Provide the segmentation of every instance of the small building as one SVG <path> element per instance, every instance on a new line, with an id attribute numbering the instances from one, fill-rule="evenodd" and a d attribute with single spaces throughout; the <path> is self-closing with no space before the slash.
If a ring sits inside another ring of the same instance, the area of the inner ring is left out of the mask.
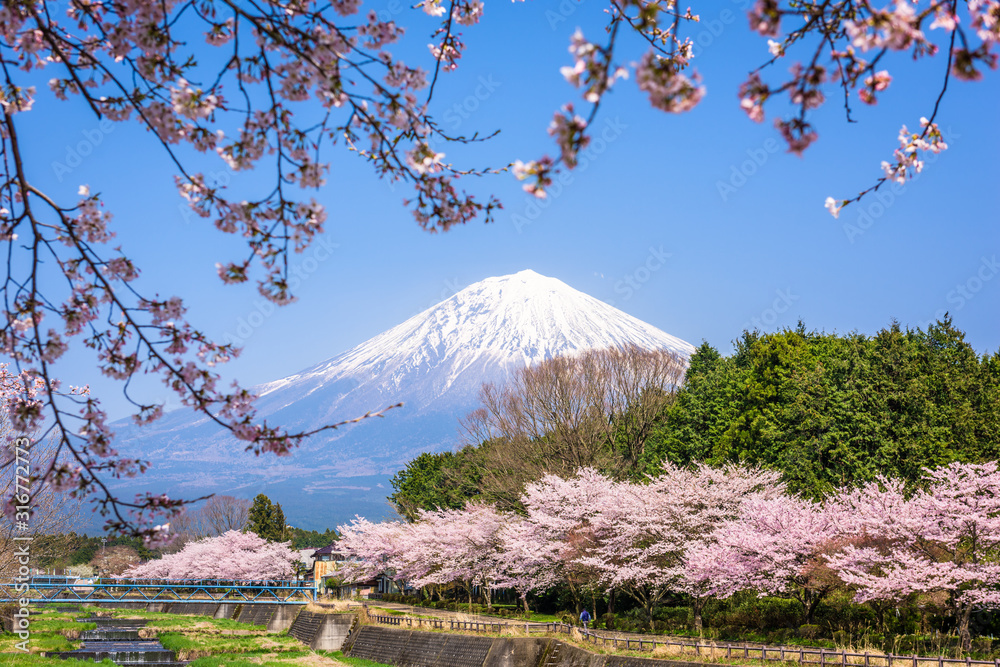
<path id="1" fill-rule="evenodd" d="M 318 592 L 324 592 L 326 588 L 326 580 L 331 579 L 337 579 L 336 594 L 338 598 L 362 597 L 371 599 L 378 598 L 385 594 L 403 592 L 401 586 L 390 577 L 384 573 L 363 581 L 343 581 L 340 572 L 343 565 L 349 558 L 337 550 L 335 542 L 313 552 L 313 577 L 314 589 Z"/>
<path id="2" fill-rule="evenodd" d="M 314 568 L 314 560 L 313 556 L 315 549 L 296 550 L 298 556 L 297 561 L 301 565 L 297 566 L 296 579 L 302 581 L 310 579 Z"/>
<path id="3" fill-rule="evenodd" d="M 325 547 L 315 550 L 312 554 L 313 563 L 312 574 L 314 589 L 319 592 L 325 590 L 325 583 L 328 578 L 337 578 L 340 564 L 346 560 L 346 557 L 336 549 L 336 543 L 332 543 Z"/>

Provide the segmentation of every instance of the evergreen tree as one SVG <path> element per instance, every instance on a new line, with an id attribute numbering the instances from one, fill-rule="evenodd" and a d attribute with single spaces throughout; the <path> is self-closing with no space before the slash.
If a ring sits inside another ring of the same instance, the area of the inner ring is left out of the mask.
<path id="1" fill-rule="evenodd" d="M 287 532 L 285 516 L 281 507 L 280 502 L 274 505 L 271 517 L 271 536 L 266 538 L 275 541 L 285 541 Z"/>
<path id="2" fill-rule="evenodd" d="M 264 539 L 271 541 L 283 541 L 285 532 L 285 520 L 280 504 L 274 505 L 266 495 L 260 494 L 254 498 L 248 514 L 248 521 L 247 530 L 254 533 Z"/>

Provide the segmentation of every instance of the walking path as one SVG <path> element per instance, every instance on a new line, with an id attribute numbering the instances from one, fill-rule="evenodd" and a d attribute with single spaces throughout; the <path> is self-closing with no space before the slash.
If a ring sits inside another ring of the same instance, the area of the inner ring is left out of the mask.
<path id="1" fill-rule="evenodd" d="M 449 628 L 489 632 L 496 632 L 496 626 L 523 628 L 527 631 L 569 633 L 573 630 L 580 632 L 585 643 L 618 649 L 646 651 L 655 651 L 658 646 L 701 658 L 716 659 L 788 662 L 825 667 L 970 667 L 974 666 L 1000 667 L 1000 660 L 987 661 L 937 656 L 899 655 L 871 652 L 857 653 L 844 650 L 798 646 L 772 646 L 746 642 L 726 643 L 695 638 L 611 631 L 586 631 L 581 627 L 557 623 L 524 622 L 497 617 L 378 601 L 363 604 L 369 609 L 369 615 L 380 616 L 376 622 L 408 626 L 417 628 L 426 623 L 441 628 L 445 626 L 432 624 L 448 622 Z M 372 607 L 414 614 L 408 620 L 406 616 L 381 616 L 373 613 Z M 454 627 L 460 622 L 463 627 Z"/>

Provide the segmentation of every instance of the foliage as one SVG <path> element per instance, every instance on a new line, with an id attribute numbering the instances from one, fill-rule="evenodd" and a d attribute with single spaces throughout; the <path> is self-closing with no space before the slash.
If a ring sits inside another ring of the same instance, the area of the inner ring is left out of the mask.
<path id="1" fill-rule="evenodd" d="M 479 477 L 474 462 L 477 450 L 472 447 L 467 447 L 457 453 L 447 452 L 435 454 L 423 453 L 408 463 L 405 468 L 394 475 L 391 481 L 394 492 L 388 498 L 398 513 L 409 521 L 415 520 L 419 510 L 452 509 L 461 509 L 466 502 L 479 494 Z"/>
<path id="2" fill-rule="evenodd" d="M 286 539 L 290 540 L 291 549 L 302 550 L 310 548 L 321 548 L 330 544 L 339 539 L 339 535 L 334 528 L 328 528 L 321 532 L 314 530 L 307 530 L 294 527 L 287 528 Z"/>
<path id="3" fill-rule="evenodd" d="M 136 475 L 147 463 L 114 452 L 106 414 L 94 398 L 59 388 L 53 368 L 73 343 L 93 348 L 101 373 L 122 383 L 139 425 L 157 421 L 164 404 L 127 394 L 132 380 L 143 373 L 155 373 L 179 400 L 259 453 L 287 453 L 309 435 L 265 424 L 255 411 L 253 394 L 240 386 L 221 388 L 215 366 L 239 354 L 233 344 L 218 344 L 186 320 L 182 298 L 148 293 L 139 283 L 140 268 L 114 242 L 114 225 L 99 192 L 80 182 L 76 195 L 43 191 L 29 160 L 40 137 L 23 117 L 51 100 L 36 96 L 36 84 L 46 81 L 56 100 L 72 98 L 103 124 L 136 122 L 150 133 L 149 143 L 175 164 L 175 186 L 195 217 L 209 219 L 220 232 L 244 237 L 244 252 L 219 264 L 219 278 L 226 283 L 256 282 L 259 293 L 277 305 L 293 302 L 290 253 L 300 252 L 324 230 L 328 210 L 303 192 L 324 186 L 331 145 L 359 155 L 379 177 L 413 186 L 407 204 L 421 228 L 443 231 L 482 217 L 488 222 L 501 204 L 491 196 L 485 202 L 461 190 L 460 179 L 511 170 L 528 192 L 543 198 L 558 170 L 577 168 L 605 94 L 629 74 L 652 107 L 668 113 L 687 113 L 701 102 L 706 90 L 693 63 L 695 14 L 670 0 L 614 2 L 605 7 L 605 35 L 593 42 L 578 29 L 569 39 L 572 62 L 560 71 L 581 99 L 582 116 L 570 102 L 554 113 L 549 130 L 559 154 L 477 170 L 446 163 L 443 146 L 478 142 L 481 136 L 450 135 L 437 123 L 434 96 L 440 74 L 456 69 L 465 50 L 460 31 L 481 23 L 481 0 L 424 0 L 411 9 L 437 21 L 424 68 L 397 57 L 404 26 L 356 1 L 239 4 L 214 2 L 68 3 L 66 11 L 50 12 L 37 0 L 4 4 L 0 35 L 7 65 L 0 80 L 0 154 L 0 237 L 8 246 L 8 274 L 3 286 L 5 307 L 0 349 L 27 372 L 14 418 L 23 433 L 51 423 L 61 457 L 43 476 L 61 489 L 94 492 L 111 529 L 126 529 L 177 510 L 180 502 L 152 492 L 130 503 L 115 498 L 100 478 Z M 922 170 L 924 154 L 948 148 L 935 120 L 950 77 L 972 82 L 996 64 L 1000 3 L 994 0 L 961 3 L 920 0 L 882 9 L 865 0 L 810 2 L 762 0 L 747 9 L 751 28 L 768 42 L 738 93 L 740 106 L 755 123 L 787 93 L 793 112 L 774 123 L 791 152 L 800 154 L 819 138 L 812 116 L 831 96 L 843 100 L 848 121 L 855 94 L 861 103 L 873 105 L 893 81 L 886 64 L 894 58 L 923 62 L 941 51 L 945 54 L 940 96 L 916 129 L 900 128 L 897 149 L 882 165 L 883 175 L 855 198 L 826 200 L 832 214 L 887 183 L 905 183 Z M 235 172 L 262 168 L 274 183 L 250 199 L 205 175 L 218 161 Z M 624 35 L 634 35 L 642 50 L 628 49 Z M 28 386 L 37 375 L 45 383 L 42 392 Z M 144 530 L 146 536 L 162 538 L 162 531 Z M 789 66 L 768 68 L 788 58 Z"/>
<path id="4" fill-rule="evenodd" d="M 138 555 L 140 559 L 146 560 L 156 558 L 160 555 L 159 550 L 151 550 L 143 540 L 138 538 L 129 536 L 107 537 L 92 537 L 71 533 L 50 537 L 65 550 L 70 565 L 80 565 L 89 563 L 97 557 L 102 548 L 127 547 L 134 550 Z M 51 564 L 58 562 L 54 559 Z M 39 565 L 43 567 L 52 565 Z"/>
<path id="5" fill-rule="evenodd" d="M 749 615 L 734 607 L 726 619 L 712 609 L 723 625 L 774 629 L 776 623 L 793 635 L 800 626 L 817 625 L 822 603 L 833 595 L 852 593 L 856 603 L 868 603 L 869 609 L 840 603 L 847 622 L 886 628 L 885 608 L 918 596 L 952 611 L 964 649 L 971 647 L 970 620 L 973 610 L 1000 608 L 1000 463 L 953 464 L 924 472 L 924 488 L 906 496 L 902 481 L 883 478 L 857 489 L 843 488 L 821 504 L 790 494 L 775 472 L 729 465 L 718 470 L 701 464 L 686 468 L 664 463 L 662 473 L 643 484 L 613 480 L 592 469 L 582 469 L 570 480 L 549 475 L 527 486 L 521 501 L 525 516 L 477 503 L 460 510 L 419 511 L 416 522 L 374 524 L 359 518 L 341 529 L 340 549 L 348 558 L 344 576 L 366 579 L 380 572 L 435 592 L 457 584 L 468 592 L 471 610 L 473 586 L 479 586 L 488 607 L 492 605 L 492 588 L 512 588 L 528 612 L 527 596 L 561 584 L 568 588 L 578 609 L 589 591 L 596 613 L 596 592 L 625 592 L 640 604 L 650 630 L 665 629 L 671 621 L 655 617 L 664 600 L 683 596 L 690 603 L 695 631 L 702 631 L 702 612 L 716 601 L 747 594 L 766 595 Z"/>
<path id="6" fill-rule="evenodd" d="M 255 497 L 248 512 L 246 528 L 250 532 L 270 541 L 281 541 L 285 540 L 286 527 L 285 518 L 280 504 L 273 504 L 267 496 L 262 493 Z"/>
<path id="7" fill-rule="evenodd" d="M 633 345 L 622 348 L 590 350 L 575 355 L 555 358 L 518 370 L 504 386 L 487 383 L 480 389 L 481 406 L 462 421 L 468 444 L 491 443 L 480 448 L 479 482 L 485 500 L 505 510 L 517 508 L 525 484 L 549 473 L 568 477 L 581 468 L 595 468 L 618 478 L 630 478 L 644 452 L 647 435 L 683 378 L 685 364 L 681 356 L 666 350 L 645 350 Z"/>
<path id="8" fill-rule="evenodd" d="M 936 467 L 954 461 L 974 462 L 996 459 L 1000 453 L 1000 355 L 978 356 L 947 317 L 926 330 L 901 330 L 897 323 L 871 337 L 855 334 L 839 335 L 808 332 L 802 327 L 766 335 L 745 331 L 732 357 L 722 357 L 705 343 L 692 358 L 684 386 L 649 439 L 644 460 L 645 470 L 653 472 L 663 458 L 683 464 L 696 460 L 714 463 L 741 462 L 779 470 L 790 490 L 817 500 L 837 488 L 872 480 L 880 473 L 912 484 L 921 481 L 923 467 Z"/>
<path id="9" fill-rule="evenodd" d="M 571 476 L 581 467 L 593 467 L 619 478 L 634 478 L 642 474 L 636 463 L 642 458 L 650 432 L 681 381 L 684 368 L 682 360 L 668 351 L 649 351 L 630 346 L 626 349 L 594 350 L 572 357 L 552 359 L 519 371 L 512 382 L 502 387 L 486 383 L 479 394 L 485 406 L 471 413 L 463 423 L 470 444 L 456 453 L 421 454 L 394 477 L 391 501 L 401 516 L 413 521 L 420 510 L 459 509 L 469 500 L 478 498 L 507 510 L 518 508 L 524 486 L 548 473 Z"/>
<path id="10" fill-rule="evenodd" d="M 733 355 L 726 357 L 704 342 L 691 358 L 682 386 L 650 425 L 634 466 L 625 457 L 608 460 L 598 469 L 616 479 L 637 481 L 658 474 L 664 461 L 684 466 L 699 460 L 716 465 L 741 463 L 779 471 L 790 491 L 817 500 L 840 487 L 864 483 L 882 473 L 915 485 L 921 481 L 923 466 L 936 467 L 954 461 L 986 461 L 1000 457 L 1000 353 L 979 357 L 947 317 L 927 330 L 901 330 L 897 323 L 871 337 L 807 332 L 803 326 L 768 335 L 744 331 Z M 560 463 L 550 463 L 513 475 L 500 461 L 521 461 L 520 446 L 505 437 L 494 437 L 454 453 L 422 454 L 394 477 L 391 501 L 403 517 L 413 521 L 419 509 L 460 508 L 464 502 L 477 498 L 513 509 L 525 483 L 536 480 Z M 540 451 L 548 451 L 548 434 L 531 440 Z M 506 487 L 485 480 L 504 481 Z"/>

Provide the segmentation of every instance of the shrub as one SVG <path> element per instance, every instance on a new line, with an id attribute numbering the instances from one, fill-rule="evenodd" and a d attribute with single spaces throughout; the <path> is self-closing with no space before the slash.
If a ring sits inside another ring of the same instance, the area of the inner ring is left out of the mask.
<path id="1" fill-rule="evenodd" d="M 654 612 L 654 620 L 663 622 L 667 629 L 676 630 L 686 629 L 690 622 L 691 613 L 689 607 L 659 607 Z"/>
<path id="2" fill-rule="evenodd" d="M 805 624 L 800 626 L 798 631 L 800 636 L 807 639 L 815 639 L 821 634 L 822 629 L 819 625 L 809 624 Z"/>

